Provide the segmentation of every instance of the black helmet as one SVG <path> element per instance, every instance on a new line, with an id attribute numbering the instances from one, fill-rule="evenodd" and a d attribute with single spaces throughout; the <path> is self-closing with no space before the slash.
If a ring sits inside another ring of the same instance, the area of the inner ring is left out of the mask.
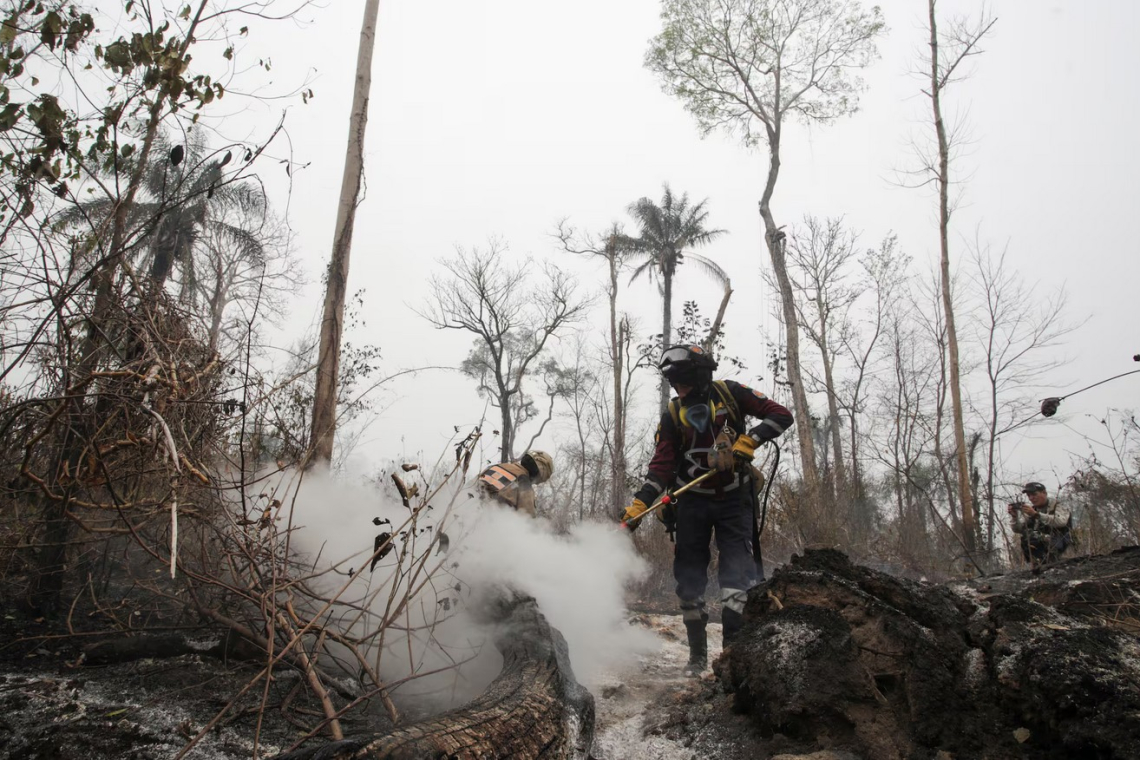
<path id="1" fill-rule="evenodd" d="M 663 375 L 670 384 L 690 385 L 698 389 L 712 382 L 712 373 L 718 366 L 716 361 L 701 346 L 690 344 L 680 344 L 665 348 L 658 366 Z"/>

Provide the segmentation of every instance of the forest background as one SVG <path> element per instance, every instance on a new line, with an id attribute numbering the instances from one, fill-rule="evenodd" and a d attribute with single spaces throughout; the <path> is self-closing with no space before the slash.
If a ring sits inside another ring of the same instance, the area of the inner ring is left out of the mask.
<path id="1" fill-rule="evenodd" d="M 455 500 L 478 468 L 538 447 L 554 454 L 557 474 L 539 489 L 539 512 L 559 534 L 614 523 L 644 471 L 662 398 L 653 362 L 662 342 L 708 341 L 722 362 L 717 375 L 746 383 L 797 410 L 767 508 L 764 539 L 769 564 L 809 545 L 838 546 L 861 560 L 917 577 L 998 571 L 1017 561 L 1004 513 L 1026 480 L 1040 480 L 1076 508 L 1082 553 L 1140 541 L 1135 376 L 1139 340 L 1132 289 L 1140 271 L 1130 220 L 1140 161 L 1130 130 L 1140 106 L 1131 78 L 1140 61 L 1129 35 L 1140 15 L 1134 4 L 895 2 L 585 2 L 558 9 L 525 2 L 409 4 L 379 9 L 366 129 L 356 129 L 362 170 L 347 279 L 343 279 L 343 344 L 324 353 L 338 360 L 330 486 L 309 492 L 306 512 L 349 540 L 365 533 L 334 518 L 347 487 L 360 508 L 385 504 L 354 560 L 318 571 L 341 590 L 314 587 L 308 558 L 294 555 L 291 503 L 271 476 L 317 472 L 326 464 L 312 420 L 321 406 L 319 338 L 353 96 L 363 1 L 82 5 L 8 0 L 0 5 L 0 194 L 0 453 L 5 593 L 50 616 L 86 600 L 105 613 L 124 576 L 156 615 L 193 614 L 238 631 L 306 674 L 331 726 L 337 719 L 315 660 L 335 638 L 367 672 L 385 646 L 358 630 L 387 631 L 441 568 L 440 493 Z M 798 66 L 786 58 L 782 110 L 715 97 L 692 82 L 698 10 L 772 8 L 792 51 L 816 50 Z M 384 560 L 387 607 L 374 621 L 331 626 L 327 616 L 364 565 Z M 636 536 L 660 592 L 667 594 L 669 545 L 658 529 Z M 1062 399 L 1055 416 L 1040 413 L 1045 398 Z M 934 103 L 945 125 L 941 163 Z M 941 56 L 931 65 L 931 19 Z"/>

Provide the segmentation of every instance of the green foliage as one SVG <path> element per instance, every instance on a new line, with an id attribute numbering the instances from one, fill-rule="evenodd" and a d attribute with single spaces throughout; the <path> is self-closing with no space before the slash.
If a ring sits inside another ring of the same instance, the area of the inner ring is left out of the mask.
<path id="1" fill-rule="evenodd" d="M 862 83 L 855 72 L 877 58 L 876 38 L 886 30 L 879 7 L 865 8 L 856 0 L 663 0 L 663 29 L 651 42 L 644 64 L 658 75 L 665 91 L 680 99 L 706 133 L 721 128 L 739 132 L 748 144 L 778 141 L 783 115 L 790 114 L 808 121 L 828 121 L 856 110 Z"/>
<path id="2" fill-rule="evenodd" d="M 109 34 L 97 29 L 92 15 L 67 0 L 9 0 L 0 10 L 0 118 L 0 185 L 12 188 L 0 210 L 0 223 L 10 220 L 13 212 L 24 218 L 35 212 L 38 188 L 43 187 L 60 198 L 69 195 L 69 183 L 90 179 L 95 172 L 116 173 L 157 121 L 190 106 L 200 109 L 226 94 L 223 86 L 208 75 L 190 72 L 190 49 L 198 18 L 183 14 L 180 29 L 167 19 L 139 30 L 121 29 Z M 82 93 L 78 103 L 65 103 L 49 81 L 74 81 Z M 143 22 L 131 14 L 133 2 L 127 2 L 128 21 Z M 100 79 L 83 74 L 91 69 L 103 72 Z M 99 83 L 107 78 L 113 83 L 108 87 Z"/>

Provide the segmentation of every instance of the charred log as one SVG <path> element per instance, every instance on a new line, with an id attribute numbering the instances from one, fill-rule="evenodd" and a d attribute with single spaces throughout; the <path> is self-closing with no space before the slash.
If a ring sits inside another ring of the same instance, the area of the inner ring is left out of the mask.
<path id="1" fill-rule="evenodd" d="M 742 636 L 718 664 L 718 673 L 733 694 L 735 709 L 749 715 L 764 736 L 784 735 L 823 749 L 850 750 L 861 756 L 880 758 L 932 757 L 941 752 L 972 758 L 1140 758 L 1140 642 L 1128 632 L 1128 615 L 1120 609 L 1121 598 L 1140 602 L 1140 550 L 1114 554 L 1099 565 L 1081 560 L 1082 582 L 1066 576 L 1065 562 L 1036 577 L 1025 573 L 954 588 L 909 581 L 851 564 L 843 554 L 829 550 L 806 552 L 750 593 Z"/>
<path id="2" fill-rule="evenodd" d="M 224 660 L 259 660 L 265 658 L 265 650 L 256 644 L 231 632 L 226 632 L 217 643 L 204 645 L 177 633 L 144 633 L 100 641 L 88 646 L 83 649 L 82 664 L 90 666 L 101 666 L 136 661 L 142 659 L 164 659 L 196 654 L 209 656 Z"/>
<path id="3" fill-rule="evenodd" d="M 439 758 L 508 758 L 552 760 L 564 758 L 586 758 L 593 738 L 594 702 L 591 694 L 577 683 L 570 666 L 567 644 L 561 634 L 546 621 L 533 598 L 519 596 L 498 598 L 489 604 L 488 619 L 496 624 L 494 643 L 503 656 L 503 671 L 480 697 L 459 709 L 379 735 L 345 740 L 281 755 L 276 760 L 359 760 Z"/>

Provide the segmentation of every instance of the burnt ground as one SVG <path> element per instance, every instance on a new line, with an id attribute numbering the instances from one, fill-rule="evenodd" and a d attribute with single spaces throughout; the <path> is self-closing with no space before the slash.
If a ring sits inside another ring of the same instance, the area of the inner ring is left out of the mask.
<path id="1" fill-rule="evenodd" d="M 0 629 L 0 757 L 52 760 L 170 760 L 260 672 L 260 665 L 229 656 L 216 638 L 159 637 L 151 657 L 95 665 L 80 658 L 87 638 L 59 638 L 41 623 L 6 609 Z M 258 757 L 271 756 L 292 746 L 305 732 L 289 718 L 313 725 L 319 720 L 317 705 L 311 703 L 296 671 L 281 667 L 266 694 L 260 681 L 185 757 L 197 760 L 226 760 L 253 757 L 254 737 L 258 736 Z M 171 655 L 170 641 L 180 641 L 182 654 Z M 263 697 L 266 705 L 258 734 L 258 715 Z M 344 730 L 365 730 L 364 725 L 348 722 Z"/>
<path id="2" fill-rule="evenodd" d="M 1140 548 L 1131 548 L 1107 556 L 1071 559 L 1034 575 L 1026 571 L 943 586 L 902 579 L 853 564 L 837 551 L 808 552 L 779 569 L 750 595 L 742 641 L 716 660 L 714 671 L 697 680 L 677 677 L 684 658 L 683 629 L 674 617 L 635 615 L 633 622 L 655 630 L 663 642 L 663 656 L 645 660 L 636 676 L 617 680 L 597 693 L 599 732 L 593 755 L 601 760 L 635 757 L 722 760 L 766 758 L 945 760 L 1051 760 L 1065 758 L 1140 759 Z M 6 609 L 0 621 L 0 757 L 81 760 L 173 758 L 261 669 L 202 632 L 174 656 L 148 656 L 127 661 L 80 656 L 87 638 L 56 638 L 43 624 Z M 261 758 L 291 747 L 305 733 L 294 721 L 314 725 L 320 717 L 295 671 L 281 668 L 266 695 L 259 684 L 186 757 L 201 759 L 251 758 L 256 734 Z M 379 708 L 344 729 L 350 735 L 375 730 Z M 168 642 L 158 640 L 156 653 L 170 654 Z M 719 632 L 711 625 L 710 638 L 718 644 Z M 339 684 L 347 695 L 354 684 Z"/>

